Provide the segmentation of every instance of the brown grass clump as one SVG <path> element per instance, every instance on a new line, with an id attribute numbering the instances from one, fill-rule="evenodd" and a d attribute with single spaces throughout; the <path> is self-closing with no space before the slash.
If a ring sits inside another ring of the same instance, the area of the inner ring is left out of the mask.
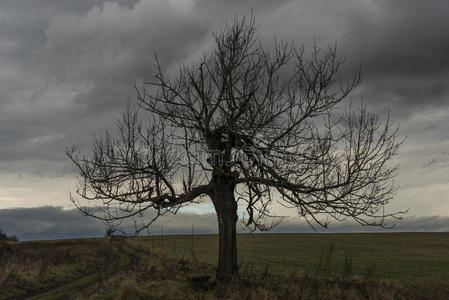
<path id="1" fill-rule="evenodd" d="M 137 283 L 137 278 L 133 277 L 124 276 L 123 280 L 119 285 L 117 293 L 117 299 L 129 300 L 140 299 L 149 299 L 150 295 L 143 285 L 142 286 Z"/>

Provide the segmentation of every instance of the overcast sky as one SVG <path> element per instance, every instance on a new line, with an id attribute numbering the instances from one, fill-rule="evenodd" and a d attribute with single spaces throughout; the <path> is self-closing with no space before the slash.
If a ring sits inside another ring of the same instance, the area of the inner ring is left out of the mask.
<path id="1" fill-rule="evenodd" d="M 352 96 L 353 101 L 362 97 L 369 108 L 384 117 L 389 110 L 393 120 L 401 124 L 400 135 L 407 138 L 396 160 L 402 165 L 397 180 L 401 187 L 391 205 L 391 210 L 410 208 L 408 215 L 423 219 L 432 216 L 449 217 L 449 9 L 449 1 L 395 0 L 335 0 L 329 1 L 213 0 L 1 0 L 0 5 L 0 208 L 3 216 L 7 208 L 53 206 L 72 208 L 68 195 L 75 185 L 73 170 L 63 153 L 69 144 L 89 145 L 92 135 L 110 126 L 123 108 L 127 99 L 135 99 L 134 81 L 153 76 L 153 54 L 158 53 L 165 67 L 170 70 L 182 60 L 191 61 L 211 45 L 211 31 L 219 29 L 237 14 L 248 14 L 253 11 L 262 41 L 269 43 L 274 36 L 293 41 L 299 46 L 310 47 L 314 41 L 323 46 L 337 42 L 341 54 L 346 56 L 347 68 L 362 66 L 363 82 Z M 7 226 L 3 217 L 0 226 Z"/>

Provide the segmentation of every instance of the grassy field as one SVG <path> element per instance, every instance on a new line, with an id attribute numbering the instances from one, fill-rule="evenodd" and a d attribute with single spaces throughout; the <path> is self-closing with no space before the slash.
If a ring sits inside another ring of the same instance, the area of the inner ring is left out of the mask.
<path id="1" fill-rule="evenodd" d="M 242 234 L 238 236 L 240 268 L 241 277 L 230 286 L 224 286 L 213 280 L 218 242 L 216 235 L 176 236 L 172 235 L 123 239 L 90 239 L 4 243 L 0 245 L 0 299 L 185 299 L 293 299 L 297 298 L 334 299 L 419 299 L 426 297 L 437 299 L 449 299 L 449 233 L 354 233 L 350 234 Z M 195 282 L 196 278 L 208 278 L 205 282 Z"/>
<path id="2" fill-rule="evenodd" d="M 380 278 L 393 279 L 405 284 L 414 284 L 426 286 L 430 284 L 449 285 L 449 233 L 340 233 L 338 234 L 239 234 L 238 239 L 239 260 L 241 265 L 250 264 L 261 269 L 268 267 L 273 272 L 286 274 L 294 272 L 327 272 L 338 275 L 350 266 L 352 275 L 365 275 L 369 274 Z M 140 237 L 133 242 L 163 253 L 188 257 L 192 255 L 192 236 L 173 236 Z M 215 264 L 217 260 L 218 239 L 216 235 L 194 235 L 193 240 L 193 253 L 197 259 L 208 263 Z"/>

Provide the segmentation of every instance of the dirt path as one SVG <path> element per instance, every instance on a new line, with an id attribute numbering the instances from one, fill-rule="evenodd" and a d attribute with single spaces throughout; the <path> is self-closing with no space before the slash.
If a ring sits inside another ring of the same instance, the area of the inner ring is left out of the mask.
<path id="1" fill-rule="evenodd" d="M 111 262 L 106 268 L 97 270 L 96 272 L 86 274 L 69 282 L 45 289 L 46 290 L 34 291 L 12 298 L 15 299 L 34 299 L 32 300 L 43 299 L 47 300 L 52 299 L 71 299 L 76 297 L 76 295 L 82 294 L 83 296 L 87 296 L 93 292 L 93 288 L 100 282 L 119 272 L 124 271 L 131 267 L 137 263 L 137 258 L 132 252 L 127 252 L 121 241 L 115 241 L 111 243 L 115 249 L 117 254 Z"/>

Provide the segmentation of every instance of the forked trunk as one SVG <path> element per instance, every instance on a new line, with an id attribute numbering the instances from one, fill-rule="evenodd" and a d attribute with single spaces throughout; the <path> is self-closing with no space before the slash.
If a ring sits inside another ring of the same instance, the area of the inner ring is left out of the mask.
<path id="1" fill-rule="evenodd" d="M 234 195 L 234 185 L 229 183 L 224 185 L 218 184 L 210 195 L 214 204 L 217 215 L 219 231 L 219 251 L 217 271 L 216 275 L 218 280 L 228 281 L 238 274 L 237 257 L 236 225 L 238 217 L 237 216 L 237 204 Z"/>

